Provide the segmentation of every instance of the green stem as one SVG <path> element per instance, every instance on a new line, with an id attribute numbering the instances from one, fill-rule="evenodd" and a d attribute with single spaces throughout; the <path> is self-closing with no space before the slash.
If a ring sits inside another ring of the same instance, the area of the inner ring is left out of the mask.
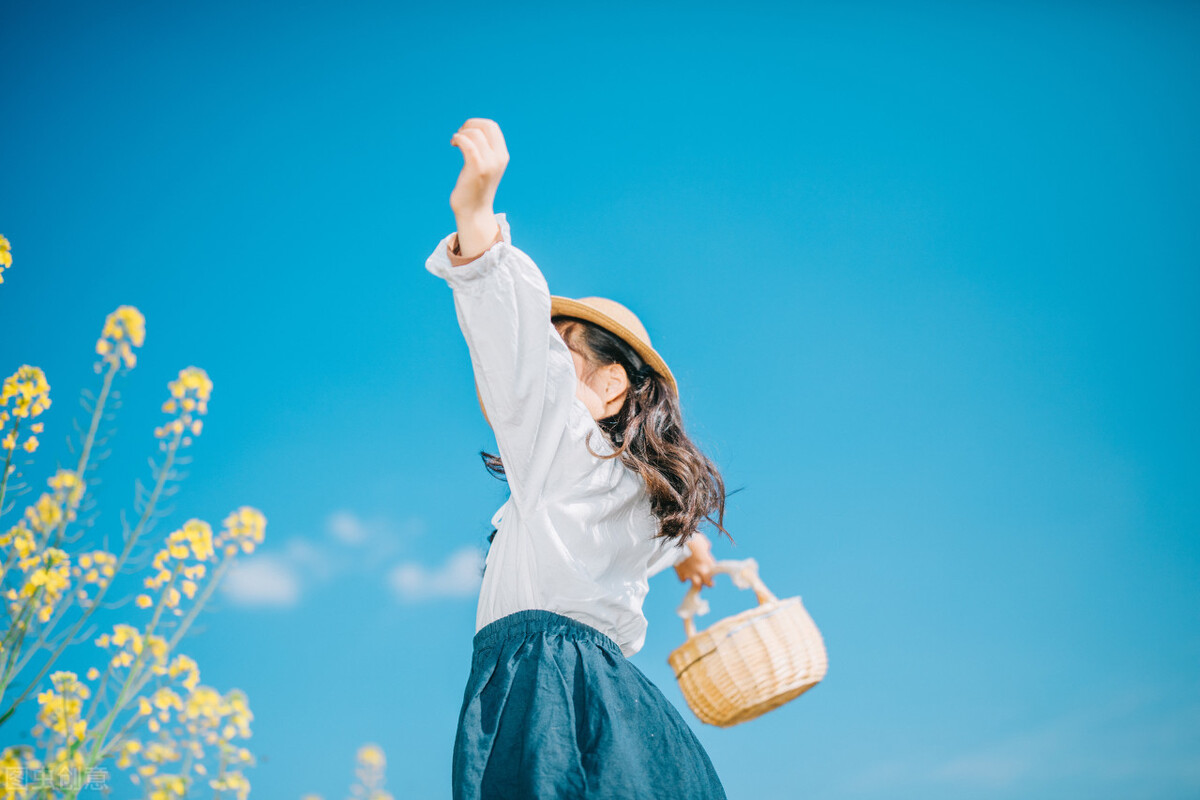
<path id="1" fill-rule="evenodd" d="M 113 380 L 119 368 L 120 361 L 112 360 L 108 371 L 105 376 L 100 395 L 93 410 L 91 422 L 75 472 L 76 478 L 82 483 L 88 463 L 105 404 L 112 385 Z M 65 511 L 55 534 L 55 547 L 59 546 L 64 536 L 68 521 L 68 515 Z"/>
<path id="2" fill-rule="evenodd" d="M 4 511 L 4 501 L 9 473 L 20 425 L 20 417 L 14 417 L 14 422 L 12 434 L 13 436 L 14 446 L 8 449 L 6 453 L 3 475 L 0 475 L 0 516 L 2 516 Z"/>
<path id="3" fill-rule="evenodd" d="M 40 628 L 38 639 L 31 647 L 27 648 L 25 654 L 18 662 L 13 674 L 20 674 L 37 652 L 43 647 L 49 634 L 74 604 L 76 594 L 72 591 L 67 593 L 64 600 L 60 603 L 53 616 L 47 623 Z"/>
<path id="4" fill-rule="evenodd" d="M 2 698 L 16 673 L 13 669 L 16 654 L 20 653 L 20 648 L 28 629 L 29 621 L 28 617 L 32 617 L 33 611 L 36 607 L 36 600 L 43 590 L 43 587 L 38 587 L 23 608 L 16 623 L 6 634 L 3 646 L 3 671 L 0 680 L 0 698 Z M 17 630 L 17 638 L 14 644 L 10 646 L 8 637 Z M 27 687 L 25 694 L 29 692 Z"/>

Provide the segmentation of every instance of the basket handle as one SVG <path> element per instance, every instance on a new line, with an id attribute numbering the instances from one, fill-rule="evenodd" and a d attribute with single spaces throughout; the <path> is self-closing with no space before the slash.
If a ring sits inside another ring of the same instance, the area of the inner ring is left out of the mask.
<path id="1" fill-rule="evenodd" d="M 758 565 L 755 559 L 749 558 L 742 560 L 724 560 L 716 562 L 713 573 L 725 573 L 731 576 L 736 586 L 741 589 L 752 588 L 760 605 L 777 601 L 776 596 L 767 588 L 758 575 Z M 685 631 L 689 639 L 696 635 L 694 616 L 708 613 L 710 609 L 707 601 L 700 597 L 701 586 L 693 584 L 688 590 L 676 613 L 683 618 Z"/>

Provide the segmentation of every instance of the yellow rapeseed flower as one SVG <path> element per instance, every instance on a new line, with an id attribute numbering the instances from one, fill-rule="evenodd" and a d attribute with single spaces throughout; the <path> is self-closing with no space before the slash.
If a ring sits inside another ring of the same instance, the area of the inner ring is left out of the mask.
<path id="1" fill-rule="evenodd" d="M 121 769 L 128 769 L 133 763 L 133 757 L 141 752 L 142 748 L 141 742 L 135 738 L 130 738 L 125 740 L 120 747 L 117 759 L 117 766 Z"/>
<path id="2" fill-rule="evenodd" d="M 49 396 L 49 385 L 41 368 L 23 364 L 14 374 L 6 378 L 0 389 L 0 406 L 8 406 L 11 399 L 16 398 L 11 411 L 12 417 L 25 418 L 36 417 L 46 410 L 51 404 Z"/>
<path id="3" fill-rule="evenodd" d="M 0 283 L 3 283 L 3 271 L 12 265 L 11 245 L 8 239 L 0 234 Z"/>
<path id="4" fill-rule="evenodd" d="M 96 353 L 103 358 L 96 366 L 98 372 L 104 364 L 117 365 L 122 362 L 127 369 L 136 365 L 136 356 L 133 352 L 133 347 L 142 347 L 145 337 L 145 318 L 135 306 L 123 305 L 107 316 L 101 336 L 96 345 Z"/>
<path id="5" fill-rule="evenodd" d="M 165 722 L 169 719 L 169 711 L 172 709 L 183 710 L 183 701 L 177 693 L 170 688 L 164 687 L 156 691 L 152 698 L 152 703 L 160 712 L 159 716 L 161 720 Z"/>
<path id="6" fill-rule="evenodd" d="M 216 553 L 212 527 L 205 521 L 193 518 L 167 536 L 164 547 L 156 553 L 152 560 L 152 568 L 157 571 L 143 579 L 143 585 L 150 590 L 162 590 L 164 605 L 178 615 L 183 613 L 179 607 L 182 596 L 193 600 L 199 589 L 195 579 L 203 577 L 206 573 L 206 566 L 203 562 L 212 559 Z M 175 577 L 180 574 L 184 576 L 178 588 L 174 583 Z M 139 605 L 150 602 L 139 598 Z M 198 563 L 187 563 L 192 558 Z"/>
<path id="7" fill-rule="evenodd" d="M 72 570 L 77 590 L 77 595 L 81 601 L 86 601 L 90 595 L 84 590 L 86 586 L 95 585 L 102 589 L 110 583 L 115 570 L 116 556 L 105 551 L 97 550 L 80 554 L 77 559 L 77 564 Z"/>
<path id="8" fill-rule="evenodd" d="M 50 493 L 43 493 L 33 505 L 26 508 L 25 517 L 30 527 L 35 531 L 45 534 L 57 527 L 63 516 L 61 505 L 56 497 Z"/>
<path id="9" fill-rule="evenodd" d="M 82 499 L 86 486 L 84 482 L 74 470 L 66 469 L 59 469 L 48 481 L 49 486 L 56 490 L 56 494 L 61 494 L 67 500 L 69 505 L 77 505 Z"/>
<path id="10" fill-rule="evenodd" d="M 37 548 L 37 539 L 33 532 L 27 528 L 24 520 L 15 526 L 10 530 L 9 534 L 13 536 L 13 546 L 19 558 L 24 559 L 31 555 Z"/>
<path id="11" fill-rule="evenodd" d="M 151 779 L 151 789 L 148 795 L 149 800 L 181 800 L 186 797 L 188 790 L 188 781 L 181 776 L 156 776 Z"/>
<path id="12" fill-rule="evenodd" d="M 239 548 L 246 553 L 252 553 L 256 546 L 262 543 L 265 534 L 266 518 L 259 510 L 249 506 L 242 506 L 225 518 L 223 530 L 216 543 L 222 547 L 226 556 L 234 556 Z"/>
<path id="13" fill-rule="evenodd" d="M 44 765 L 35 757 L 33 747 L 29 745 L 17 745 L 5 748 L 0 756 L 0 797 L 4 800 L 24 800 L 30 796 L 30 787 L 25 780 L 26 776 L 33 777 Z"/>
<path id="14" fill-rule="evenodd" d="M 166 664 L 169 653 L 169 645 L 165 637 L 155 634 L 144 634 L 135 627 L 118 622 L 114 627 L 113 634 L 102 636 L 95 641 L 97 645 L 105 648 L 112 647 L 119 648 L 110 661 L 110 665 L 114 670 L 131 666 L 144 651 L 148 651 L 148 657 L 142 660 L 152 671 L 157 671 Z"/>
<path id="15" fill-rule="evenodd" d="M 169 645 L 167 641 L 163 636 L 155 634 L 150 634 L 145 637 L 145 641 L 148 647 L 154 663 L 161 665 L 166 664 L 166 659 L 169 653 Z"/>
<path id="16" fill-rule="evenodd" d="M 380 767 L 385 766 L 385 760 L 384 751 L 379 746 L 372 744 L 361 746 L 357 753 L 357 758 L 360 764 L 373 767 Z"/>
<path id="17" fill-rule="evenodd" d="M 212 728 L 220 724 L 226 706 L 220 693 L 211 687 L 205 686 L 199 686 L 192 690 L 188 697 L 185 712 L 185 719 L 199 721 Z"/>
<path id="18" fill-rule="evenodd" d="M 195 660 L 185 655 L 180 654 L 173 659 L 168 670 L 169 677 L 173 679 L 183 675 L 182 685 L 191 692 L 195 692 L 199 679 L 199 669 Z M 192 699 L 189 695 L 189 704 Z"/>
<path id="19" fill-rule="evenodd" d="M 14 425 L 0 441 L 0 446 L 6 450 L 14 450 L 18 443 L 18 428 L 21 419 L 36 417 L 45 411 L 52 404 L 49 395 L 50 387 L 41 368 L 23 364 L 18 370 L 6 379 L 0 387 L 0 407 L 5 408 L 0 413 L 0 428 L 7 424 L 10 419 L 14 420 Z M 29 435 L 22 444 L 23 448 L 29 452 L 35 451 L 39 442 L 35 435 Z M 41 433 L 41 423 L 31 425 L 31 434 Z"/>
<path id="20" fill-rule="evenodd" d="M 225 773 L 221 778 L 210 780 L 210 786 L 219 792 L 224 791 L 234 791 L 238 800 L 246 800 L 250 791 L 250 783 L 241 772 L 234 771 Z"/>
<path id="21" fill-rule="evenodd" d="M 68 671 L 57 671 L 51 675 L 51 681 L 55 689 L 38 693 L 39 712 L 37 717 L 40 724 L 59 735 L 68 742 L 81 740 L 86 734 L 86 722 L 82 716 L 83 701 L 90 697 L 90 691 L 86 685 L 79 682 L 76 674 Z"/>
<path id="22" fill-rule="evenodd" d="M 368 800 L 391 800 L 391 795 L 383 790 L 386 761 L 382 748 L 374 744 L 366 744 L 357 751 L 357 763 L 356 774 L 360 783 L 352 788 L 352 794 L 356 797 L 362 797 Z"/>
<path id="23" fill-rule="evenodd" d="M 45 624 L 53 614 L 56 604 L 70 587 L 70 565 L 68 553 L 58 548 L 47 548 L 39 553 L 35 553 L 18 561 L 18 566 L 25 574 L 25 581 L 19 595 L 28 598 L 35 598 L 38 619 Z"/>
<path id="24" fill-rule="evenodd" d="M 155 429 L 155 436 L 164 440 L 174 435 L 182 435 L 181 445 L 186 446 L 192 442 L 191 436 L 183 435 L 185 431 L 197 437 L 201 430 L 200 420 L 196 417 L 207 413 L 207 405 L 211 395 L 213 384 L 204 370 L 192 365 L 180 371 L 178 379 L 169 384 L 170 397 L 162 406 L 162 412 L 176 415 L 175 419 L 160 427 Z M 167 443 L 165 441 L 160 444 L 165 448 Z"/>

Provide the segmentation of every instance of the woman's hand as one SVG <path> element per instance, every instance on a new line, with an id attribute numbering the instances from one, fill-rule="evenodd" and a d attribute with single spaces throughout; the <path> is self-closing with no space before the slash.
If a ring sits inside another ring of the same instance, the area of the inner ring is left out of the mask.
<path id="1" fill-rule="evenodd" d="M 494 238 L 498 227 L 494 217 L 493 205 L 498 185 L 510 158 L 499 125 L 493 120 L 481 118 L 469 118 L 452 137 L 451 144 L 459 148 L 465 161 L 449 200 L 458 224 L 458 241 L 461 254 L 467 257 L 473 257 L 484 251 Z"/>
<path id="2" fill-rule="evenodd" d="M 680 580 L 684 582 L 691 581 L 694 586 L 713 586 L 712 574 L 717 561 L 711 556 L 711 541 L 702 533 L 696 530 L 687 541 L 687 546 L 693 551 L 691 556 L 675 566 L 675 570 Z"/>

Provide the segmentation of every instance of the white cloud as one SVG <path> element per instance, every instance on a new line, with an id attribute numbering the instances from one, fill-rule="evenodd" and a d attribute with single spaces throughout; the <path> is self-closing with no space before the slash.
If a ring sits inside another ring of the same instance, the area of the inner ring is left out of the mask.
<path id="1" fill-rule="evenodd" d="M 221 584 L 221 590 L 232 603 L 243 606 L 293 607 L 299 600 L 301 589 L 300 580 L 292 564 L 285 559 L 271 554 L 257 554 L 235 562 Z"/>
<path id="2" fill-rule="evenodd" d="M 359 545 L 366 541 L 368 533 L 366 527 L 360 517 L 349 511 L 342 510 L 330 514 L 327 520 L 327 530 L 336 540 L 349 545 Z"/>
<path id="3" fill-rule="evenodd" d="M 442 566 L 432 569 L 415 562 L 404 562 L 393 567 L 389 574 L 389 586 L 401 600 L 410 601 L 441 597 L 469 597 L 478 591 L 484 560 L 483 554 L 476 547 L 465 547 L 453 552 Z"/>
<path id="4" fill-rule="evenodd" d="M 405 599 L 465 596 L 477 590 L 483 555 L 473 548 L 460 550 L 438 569 L 428 569 L 421 564 L 409 562 L 387 569 L 410 541 L 424 534 L 426 522 L 416 515 L 397 522 L 383 516 L 364 518 L 350 510 L 342 509 L 330 514 L 325 520 L 324 535 L 316 537 L 294 536 L 286 540 L 279 551 L 257 553 L 237 562 L 223 580 L 221 591 L 230 602 L 237 606 L 290 608 L 297 605 L 305 592 L 316 585 L 348 578 L 375 582 L 383 575 L 388 589 Z"/>
<path id="5" fill-rule="evenodd" d="M 398 524 L 386 516 L 364 518 L 351 511 L 343 509 L 332 513 L 326 518 L 326 533 L 345 548 L 361 552 L 366 563 L 373 564 L 392 558 L 402 551 L 405 543 L 421 535 L 425 527 L 424 520 L 418 517 L 411 517 Z"/>
<path id="6" fill-rule="evenodd" d="M 286 543 L 282 557 L 305 577 L 327 582 L 337 574 L 346 570 L 348 566 L 348 559 L 343 555 L 334 553 L 327 546 L 302 537 L 293 537 Z"/>

